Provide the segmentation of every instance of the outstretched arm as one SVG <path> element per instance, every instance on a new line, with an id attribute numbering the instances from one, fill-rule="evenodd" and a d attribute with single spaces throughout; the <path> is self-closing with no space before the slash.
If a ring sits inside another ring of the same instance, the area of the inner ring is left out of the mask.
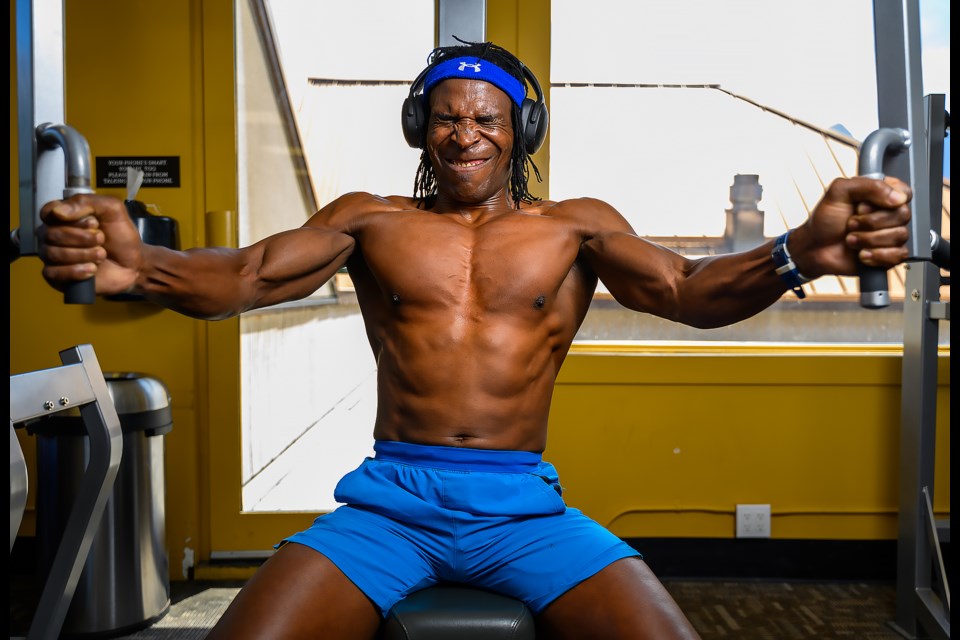
<path id="1" fill-rule="evenodd" d="M 53 287 L 60 289 L 73 282 L 95 276 L 97 294 L 107 295 L 125 292 L 139 293 L 152 301 L 189 316 L 206 319 L 222 319 L 245 311 L 307 296 L 329 279 L 346 261 L 354 247 L 354 240 L 346 228 L 344 210 L 356 203 L 344 197 L 315 214 L 303 227 L 274 235 L 244 249 L 208 248 L 179 251 L 143 244 L 121 201 L 106 196 L 76 196 L 68 200 L 48 203 L 40 213 L 45 224 L 39 231 L 39 254 L 44 263 L 43 276 Z"/>
<path id="2" fill-rule="evenodd" d="M 734 323 L 756 314 L 776 301 L 788 288 L 776 273 L 772 255 L 774 240 L 746 252 L 692 260 L 637 237 L 626 221 L 610 206 L 598 201 L 588 201 L 589 216 L 596 220 L 593 232 L 588 232 L 582 251 L 585 258 L 616 299 L 626 307 L 701 328 L 712 328 Z M 787 246 L 800 272 L 811 279 L 824 275 L 856 275 L 858 259 L 869 266 L 889 268 L 905 260 L 910 192 L 909 187 L 893 177 L 882 181 L 865 178 L 836 179 L 814 209 L 809 220 L 791 232 Z"/>

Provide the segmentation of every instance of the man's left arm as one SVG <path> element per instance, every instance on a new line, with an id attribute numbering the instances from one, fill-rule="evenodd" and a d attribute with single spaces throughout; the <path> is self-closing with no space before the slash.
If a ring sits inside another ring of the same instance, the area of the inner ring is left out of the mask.
<path id="1" fill-rule="evenodd" d="M 777 268 L 783 264 L 782 249 L 779 260 L 774 260 L 775 239 L 745 252 L 692 260 L 637 237 L 626 221 L 613 208 L 598 201 L 589 201 L 590 214 L 596 225 L 583 244 L 582 254 L 614 297 L 624 306 L 700 328 L 712 328 L 731 324 L 755 315 L 778 300 L 797 280 L 777 274 Z M 856 275 L 858 261 L 868 266 L 887 268 L 897 265 L 907 257 L 906 241 L 908 233 L 910 188 L 895 178 L 880 180 L 856 177 L 835 180 L 804 223 L 786 236 L 786 249 L 798 273 L 808 280 L 827 275 Z"/>

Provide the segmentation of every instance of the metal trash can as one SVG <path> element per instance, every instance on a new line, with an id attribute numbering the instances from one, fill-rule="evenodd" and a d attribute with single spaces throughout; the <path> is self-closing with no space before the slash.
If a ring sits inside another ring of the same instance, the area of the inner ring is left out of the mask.
<path id="1" fill-rule="evenodd" d="M 164 434 L 173 429 L 169 394 L 163 382 L 138 373 L 104 373 L 108 389 L 117 410 L 123 434 L 122 455 L 113 490 L 94 538 L 63 626 L 63 636 L 83 637 L 88 635 L 103 638 L 127 634 L 150 625 L 164 616 L 170 608 L 169 562 L 165 544 L 165 519 Z M 89 459 L 89 439 L 85 433 L 79 410 L 62 412 L 28 426 L 28 431 L 37 436 L 37 465 L 36 532 L 41 575 L 48 573 L 75 499 L 77 486 Z"/>

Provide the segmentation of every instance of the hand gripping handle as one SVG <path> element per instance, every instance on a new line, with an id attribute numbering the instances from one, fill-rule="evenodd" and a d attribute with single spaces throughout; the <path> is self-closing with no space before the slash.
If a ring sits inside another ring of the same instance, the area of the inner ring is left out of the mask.
<path id="1" fill-rule="evenodd" d="M 63 150 L 65 161 L 65 187 L 63 193 L 64 199 L 79 194 L 92 194 L 91 181 L 90 153 L 89 146 L 85 138 L 69 125 L 45 123 L 36 128 L 36 133 L 38 144 L 38 152 L 59 147 Z M 68 285 L 64 292 L 64 302 L 68 304 L 92 304 L 95 300 L 95 279 L 93 277 Z"/>
<path id="2" fill-rule="evenodd" d="M 885 177 L 883 170 L 883 161 L 888 153 L 896 153 L 908 147 L 911 141 L 909 131 L 897 128 L 880 128 L 869 134 L 862 144 L 860 150 L 858 172 L 860 176 L 881 179 Z M 860 305 L 866 308 L 883 308 L 889 306 L 889 298 L 887 274 L 885 269 L 867 266 L 860 263 L 857 268 L 860 281 Z"/>

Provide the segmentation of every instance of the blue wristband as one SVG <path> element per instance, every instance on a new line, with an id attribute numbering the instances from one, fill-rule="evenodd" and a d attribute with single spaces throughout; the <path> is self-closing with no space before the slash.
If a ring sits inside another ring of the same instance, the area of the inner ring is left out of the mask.
<path id="1" fill-rule="evenodd" d="M 806 297 L 801 285 L 812 280 L 804 276 L 800 273 L 787 248 L 787 239 L 792 231 L 788 231 L 777 238 L 772 254 L 772 258 L 776 266 L 775 270 L 782 280 L 794 293 L 797 297 L 802 299 Z"/>

